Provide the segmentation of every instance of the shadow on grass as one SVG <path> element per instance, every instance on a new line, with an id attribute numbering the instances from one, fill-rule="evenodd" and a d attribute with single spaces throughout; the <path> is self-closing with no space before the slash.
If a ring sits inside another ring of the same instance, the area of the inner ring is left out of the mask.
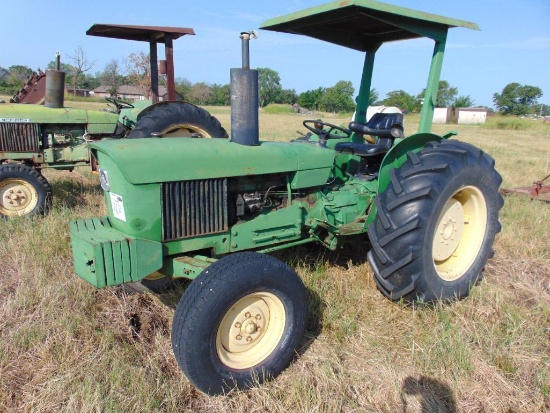
<path id="1" fill-rule="evenodd" d="M 403 402 L 403 412 L 406 413 L 412 410 L 418 411 L 410 405 L 413 400 L 410 400 L 411 396 L 415 399 L 414 404 L 420 404 L 421 412 L 426 413 L 438 412 L 443 413 L 454 413 L 458 412 L 456 401 L 453 392 L 449 386 L 438 380 L 429 377 L 423 376 L 416 378 L 408 376 L 403 380 L 401 398 Z"/>

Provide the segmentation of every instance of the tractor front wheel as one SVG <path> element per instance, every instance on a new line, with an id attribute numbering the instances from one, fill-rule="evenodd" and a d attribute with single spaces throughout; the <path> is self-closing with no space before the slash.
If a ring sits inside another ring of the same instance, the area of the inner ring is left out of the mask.
<path id="1" fill-rule="evenodd" d="M 494 159 L 472 145 L 456 141 L 431 142 L 418 153 L 409 152 L 407 161 L 399 168 L 390 172 L 391 181 L 386 190 L 376 197 L 377 218 L 369 227 L 369 236 L 372 246 L 368 256 L 375 273 L 375 280 L 382 293 L 392 300 L 403 300 L 410 303 L 444 301 L 466 297 L 479 279 L 487 261 L 493 254 L 492 246 L 496 235 L 501 229 L 498 216 L 503 200 L 498 191 L 502 179 L 494 167 Z"/>
<path id="2" fill-rule="evenodd" d="M 26 165 L 14 164 L 5 164 L 0 166 L 0 216 L 4 219 L 20 216 L 44 215 L 48 212 L 51 206 L 52 198 L 52 193 L 50 185 L 44 177 L 36 170 Z"/>
<path id="3" fill-rule="evenodd" d="M 219 121 L 207 111 L 190 103 L 182 102 L 166 102 L 152 108 L 138 120 L 136 127 L 129 133 L 128 138 L 144 138 L 151 137 L 153 133 L 157 133 L 164 137 L 181 137 L 204 138 L 228 138 L 227 132 L 221 125 Z"/>
<path id="4" fill-rule="evenodd" d="M 211 395 L 226 393 L 234 388 L 246 389 L 276 376 L 289 365 L 303 338 L 307 314 L 307 292 L 301 280 L 293 270 L 282 262 L 272 257 L 252 252 L 244 252 L 224 257 L 203 271 L 189 286 L 176 309 L 172 330 L 172 345 L 176 359 L 189 380 L 200 390 Z"/>

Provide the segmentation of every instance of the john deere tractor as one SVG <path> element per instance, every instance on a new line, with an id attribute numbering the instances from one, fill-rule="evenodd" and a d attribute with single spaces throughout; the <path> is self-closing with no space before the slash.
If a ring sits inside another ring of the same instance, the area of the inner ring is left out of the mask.
<path id="1" fill-rule="evenodd" d="M 193 279 L 175 310 L 172 331 L 173 352 L 183 372 L 194 385 L 207 394 L 220 394 L 235 388 L 246 388 L 272 378 L 288 366 L 301 344 L 307 319 L 307 292 L 295 270 L 267 253 L 313 242 L 330 249 L 345 248 L 346 241 L 368 233 L 372 248 L 366 252 L 378 288 L 389 300 L 426 303 L 463 299 L 480 278 L 500 228 L 498 214 L 503 202 L 498 190 L 501 180 L 491 157 L 474 146 L 430 132 L 447 33 L 453 27 L 478 29 L 476 24 L 367 0 L 330 3 L 266 21 L 261 29 L 305 35 L 366 53 L 355 119 L 344 127 L 317 120 L 304 120 L 308 135 L 291 142 L 267 142 L 259 139 L 257 71 L 249 69 L 249 33 L 242 33 L 243 68 L 231 69 L 232 122 L 230 139 L 164 139 L 160 133 L 151 139 L 113 140 L 90 144 L 93 158 L 97 160 L 108 216 L 72 221 L 70 227 L 76 274 L 99 288 L 143 281 L 159 286 L 175 277 Z M 418 133 L 405 137 L 402 113 L 380 113 L 365 121 L 375 54 L 384 42 L 429 37 L 435 44 Z M 151 158 L 163 158 L 163 164 L 149 162 Z M 365 142 L 368 135 L 375 143 Z"/>
<path id="2" fill-rule="evenodd" d="M 110 105 L 103 111 L 86 110 L 64 106 L 65 73 L 59 69 L 59 54 L 57 58 L 57 69 L 46 70 L 45 86 L 40 89 L 46 94 L 37 98 L 44 104 L 24 104 L 20 103 L 0 104 L 0 218 L 8 218 L 25 215 L 40 215 L 48 212 L 52 201 L 52 189 L 42 174 L 42 169 L 72 170 L 78 166 L 89 165 L 91 161 L 88 143 L 105 139 L 149 137 L 152 132 L 161 132 L 166 136 L 189 137 L 228 137 L 218 121 L 203 109 L 182 101 L 176 101 L 173 67 L 172 40 L 187 34 L 194 34 L 193 29 L 166 27 L 113 25 L 95 24 L 87 31 L 89 35 L 150 42 L 151 50 L 151 74 L 152 100 L 141 101 L 131 104 L 114 97 L 105 98 Z M 164 42 L 167 50 L 164 67 L 167 80 L 167 100 L 159 102 L 156 51 L 156 42 Z"/>

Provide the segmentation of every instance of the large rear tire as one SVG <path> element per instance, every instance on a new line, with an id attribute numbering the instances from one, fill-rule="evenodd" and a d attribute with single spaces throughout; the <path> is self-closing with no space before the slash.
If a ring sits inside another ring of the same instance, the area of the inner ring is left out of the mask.
<path id="1" fill-rule="evenodd" d="M 391 181 L 387 189 L 376 197 L 377 217 L 369 227 L 369 237 L 373 248 L 367 256 L 375 272 L 375 280 L 381 292 L 393 301 L 403 299 L 408 303 L 444 301 L 464 298 L 478 281 L 488 259 L 493 256 L 492 246 L 496 235 L 501 229 L 498 216 L 503 200 L 498 191 L 502 179 L 494 167 L 494 160 L 478 148 L 458 141 L 431 142 L 418 153 L 409 152 L 407 161 L 399 168 L 391 171 Z"/>
<path id="2" fill-rule="evenodd" d="M 189 286 L 176 309 L 172 330 L 172 345 L 175 356 L 181 368 L 190 381 L 200 390 L 211 395 L 227 393 L 234 388 L 246 389 L 274 377 L 287 367 L 295 355 L 303 337 L 307 315 L 307 292 L 301 280 L 293 270 L 282 262 L 272 257 L 252 252 L 243 252 L 224 257 L 203 271 Z"/>
<path id="3" fill-rule="evenodd" d="M 164 137 L 184 137 L 207 138 L 228 138 L 228 134 L 217 119 L 205 110 L 189 103 L 183 102 L 166 102 L 158 105 L 152 108 L 138 120 L 136 127 L 129 133 L 128 138 L 145 138 L 150 137 L 154 133 L 159 133 Z"/>
<path id="4" fill-rule="evenodd" d="M 26 165 L 15 164 L 0 165 L 0 217 L 4 219 L 12 218 L 18 216 L 23 216 L 44 215 L 50 210 L 52 201 L 52 191 L 50 186 L 46 179 L 36 170 Z"/>

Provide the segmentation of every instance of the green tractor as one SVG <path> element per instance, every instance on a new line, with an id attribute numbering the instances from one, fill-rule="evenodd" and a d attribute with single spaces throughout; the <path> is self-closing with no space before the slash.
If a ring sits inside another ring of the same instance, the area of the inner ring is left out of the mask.
<path id="1" fill-rule="evenodd" d="M 50 185 L 41 172 L 47 168 L 72 171 L 75 167 L 89 165 L 91 161 L 88 143 L 107 139 L 148 137 L 153 132 L 161 131 L 165 135 L 183 137 L 228 137 L 218 121 L 204 110 L 186 102 L 176 101 L 173 67 L 172 40 L 187 34 L 194 34 L 193 29 L 146 26 L 132 26 L 95 24 L 87 31 L 88 35 L 151 42 L 151 70 L 152 100 L 141 101 L 131 104 L 114 97 L 107 97 L 108 107 L 102 111 L 96 111 L 64 107 L 65 73 L 59 69 L 59 54 L 57 58 L 58 68 L 46 71 L 45 88 L 42 84 L 42 90 L 46 94 L 38 97 L 44 104 L 26 104 L 18 103 L 0 104 L 0 219 L 28 215 L 43 215 L 51 208 L 52 192 Z M 156 42 L 164 42 L 167 50 L 165 64 L 160 67 L 167 67 L 167 101 L 159 101 L 156 50 Z"/>
<path id="2" fill-rule="evenodd" d="M 310 134 L 291 142 L 263 142 L 258 137 L 257 72 L 249 69 L 248 52 L 250 33 L 242 33 L 243 68 L 231 69 L 232 122 L 230 139 L 164 139 L 114 140 L 90 144 L 93 157 L 97 160 L 109 216 L 74 221 L 69 225 L 76 273 L 97 288 L 144 281 L 152 288 L 161 287 L 174 278 L 193 279 L 175 310 L 172 331 L 173 352 L 183 372 L 196 387 L 208 394 L 222 394 L 234 388 L 249 388 L 275 376 L 288 366 L 301 345 L 307 318 L 307 290 L 293 269 L 267 253 L 308 243 L 319 243 L 332 251 L 367 233 L 372 247 L 367 255 L 378 287 L 388 299 L 407 303 L 449 301 L 464 298 L 480 278 L 500 226 L 498 216 L 503 201 L 498 191 L 501 180 L 492 158 L 474 146 L 430 132 L 447 31 L 453 27 L 477 28 L 476 24 L 366 0 L 331 3 L 266 21 L 261 29 L 305 35 L 366 53 L 355 119 L 346 128 L 317 120 L 303 121 Z M 383 43 L 420 37 L 434 39 L 435 45 L 419 130 L 405 139 L 402 113 L 380 113 L 365 121 L 375 54 Z M 150 163 L 150 158 L 163 158 L 162 165 Z M 375 143 L 366 143 L 365 136 L 374 137 Z"/>

